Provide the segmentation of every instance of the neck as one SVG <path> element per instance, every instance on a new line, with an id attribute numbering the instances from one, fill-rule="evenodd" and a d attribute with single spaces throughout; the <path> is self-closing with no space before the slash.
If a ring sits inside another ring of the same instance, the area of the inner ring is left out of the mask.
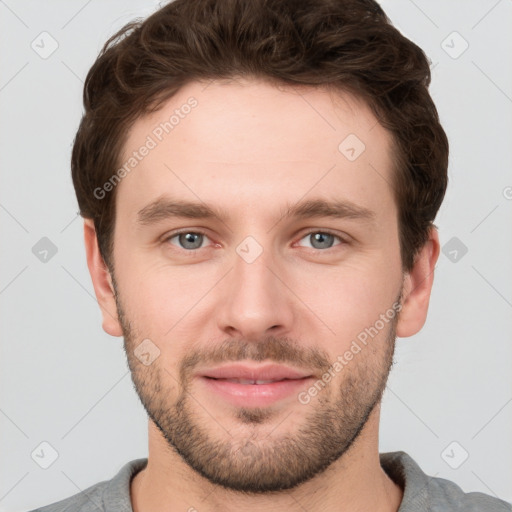
<path id="1" fill-rule="evenodd" d="M 130 492 L 134 512 L 182 511 L 219 512 L 234 512 L 263 510 L 270 512 L 285 510 L 289 511 L 330 512 L 338 511 L 355 512 L 370 510 L 377 512 L 397 512 L 403 496 L 403 490 L 389 478 L 380 465 L 378 442 L 379 407 L 376 407 L 361 433 L 349 450 L 322 473 L 294 489 L 260 495 L 240 493 L 213 484 L 190 468 L 175 451 L 170 449 L 153 423 L 149 422 L 149 454 L 147 466 L 132 479 Z"/>

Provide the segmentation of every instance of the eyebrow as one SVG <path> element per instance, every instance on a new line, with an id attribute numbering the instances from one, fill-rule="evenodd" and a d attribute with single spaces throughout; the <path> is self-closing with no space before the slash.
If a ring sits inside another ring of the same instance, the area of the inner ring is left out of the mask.
<path id="1" fill-rule="evenodd" d="M 161 197 L 141 209 L 137 214 L 137 224 L 144 226 L 154 224 L 172 218 L 207 219 L 217 218 L 223 222 L 227 222 L 228 216 L 226 212 L 202 202 L 194 202 L 182 200 L 175 200 L 165 197 Z M 324 217 L 352 219 L 370 222 L 375 220 L 376 214 L 371 210 L 348 201 L 319 199 L 313 199 L 287 205 L 280 219 L 298 218 L 303 219 Z"/>

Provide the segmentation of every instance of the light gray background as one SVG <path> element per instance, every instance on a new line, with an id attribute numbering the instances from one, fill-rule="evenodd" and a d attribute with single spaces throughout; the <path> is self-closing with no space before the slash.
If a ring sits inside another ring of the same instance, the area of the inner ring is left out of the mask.
<path id="1" fill-rule="evenodd" d="M 2 246 L 0 268 L 1 345 L 0 364 L 1 397 L 0 410 L 0 511 L 20 512 L 70 496 L 101 480 L 110 479 L 127 460 L 147 456 L 147 419 L 131 384 L 121 340 L 104 334 L 84 254 L 82 229 L 69 171 L 70 149 L 82 111 L 81 99 L 83 80 L 104 41 L 123 24 L 138 16 L 148 16 L 159 4 L 149 0 L 74 1 L 0 0 L 0 217 Z M 469 249 L 467 254 L 442 254 L 438 263 L 428 322 L 419 335 L 397 341 L 397 365 L 391 374 L 382 409 L 380 451 L 407 451 L 427 473 L 455 481 L 466 491 L 480 491 L 512 501 L 512 325 L 512 235 L 510 225 L 512 206 L 512 58 L 512 0 L 386 0 L 381 3 L 397 27 L 423 48 L 432 61 L 433 83 L 431 90 L 451 144 L 448 194 L 436 221 L 443 246 L 454 236 Z M 59 252 L 42 263 L 31 250 L 42 237 L 49 237 Z M 59 453 L 56 462 L 44 470 L 34 460 L 50 462 L 51 450 L 40 443 L 47 442 Z M 31 46 L 37 44 L 40 52 L 51 49 L 52 40 L 40 32 L 47 31 L 59 47 L 44 60 Z M 459 57 L 465 41 L 470 45 Z"/>

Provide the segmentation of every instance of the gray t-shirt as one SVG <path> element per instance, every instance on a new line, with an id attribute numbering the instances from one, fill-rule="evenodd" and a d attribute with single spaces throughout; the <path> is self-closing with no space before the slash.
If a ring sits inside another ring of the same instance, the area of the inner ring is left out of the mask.
<path id="1" fill-rule="evenodd" d="M 504 501 L 479 492 L 464 493 L 461 488 L 451 481 L 426 475 L 412 458 L 403 451 L 380 453 L 381 465 L 388 475 L 399 485 L 404 489 L 403 499 L 398 512 L 449 512 L 453 511 L 468 512 L 512 512 L 512 505 Z M 134 475 L 145 467 L 148 459 L 144 458 L 131 461 L 123 466 L 117 475 L 109 481 L 104 481 L 96 484 L 75 495 L 53 504 L 37 509 L 30 512 L 132 512 L 130 497 L 130 482 Z"/>

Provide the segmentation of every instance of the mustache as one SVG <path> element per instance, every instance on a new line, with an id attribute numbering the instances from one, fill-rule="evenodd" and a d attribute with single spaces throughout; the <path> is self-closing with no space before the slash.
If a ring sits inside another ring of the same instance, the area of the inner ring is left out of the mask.
<path id="1" fill-rule="evenodd" d="M 314 347 L 306 347 L 291 338 L 283 337 L 268 336 L 259 341 L 253 341 L 229 339 L 214 347 L 197 350 L 186 355 L 180 366 L 180 375 L 182 382 L 187 380 L 195 368 L 200 364 L 210 365 L 228 362 L 236 362 L 246 360 L 251 360 L 257 362 L 268 360 L 278 363 L 287 363 L 296 367 L 311 370 L 326 371 L 331 365 L 328 353 Z"/>

